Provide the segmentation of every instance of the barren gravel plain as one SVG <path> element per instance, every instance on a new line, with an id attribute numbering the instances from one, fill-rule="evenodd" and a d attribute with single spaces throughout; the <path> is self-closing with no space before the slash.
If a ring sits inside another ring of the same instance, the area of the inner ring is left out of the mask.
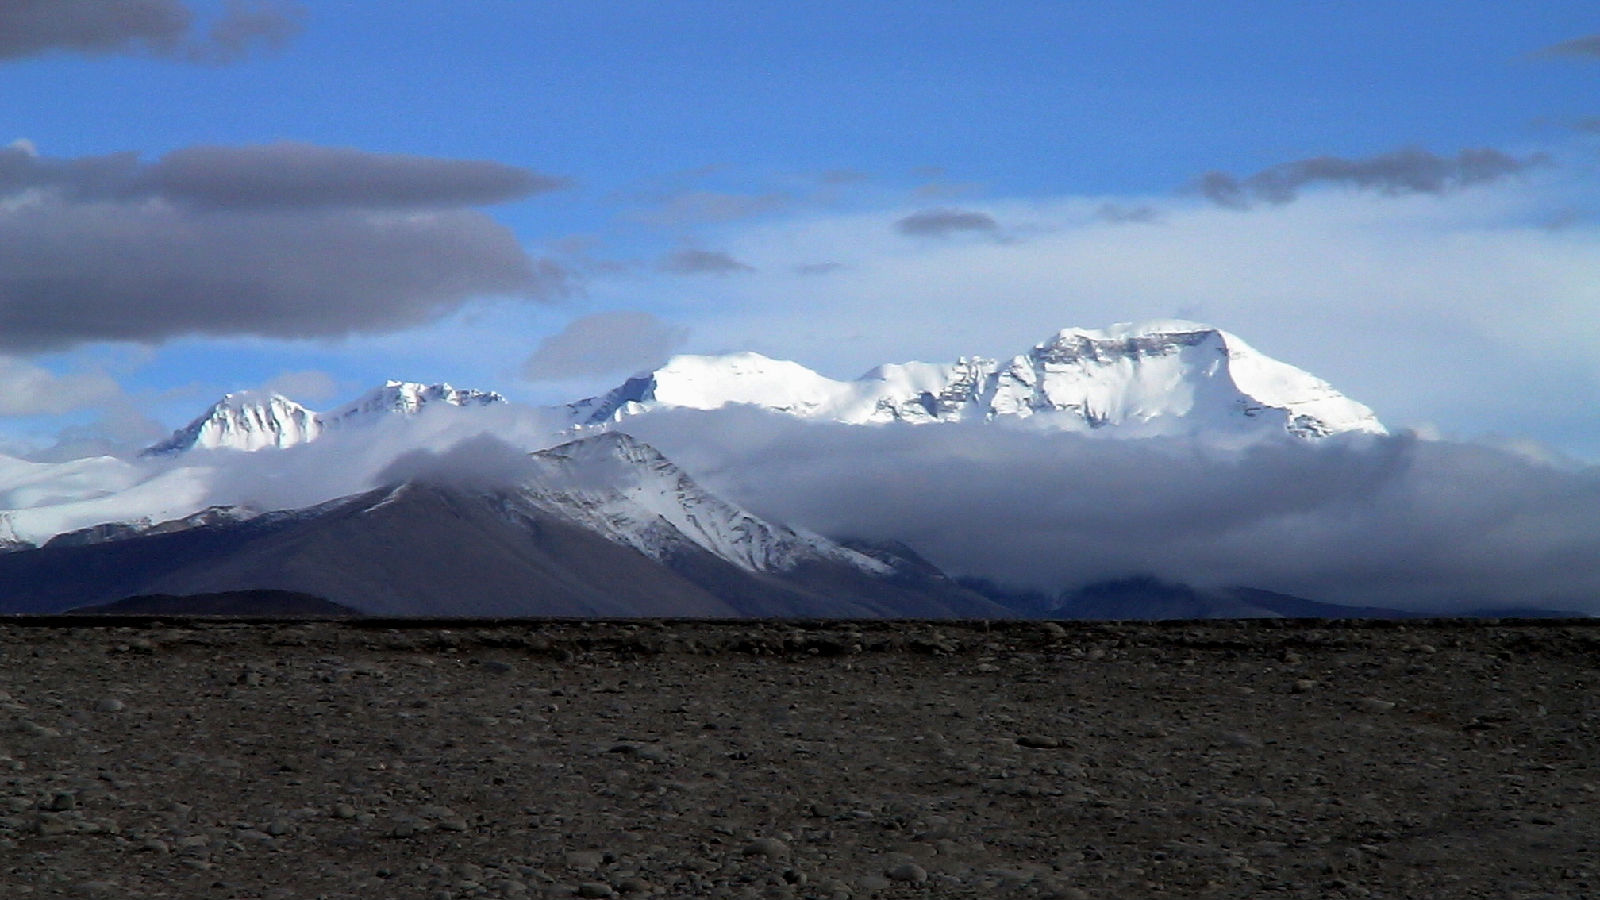
<path id="1" fill-rule="evenodd" d="M 164 621 L 0 625 L 0 898 L 789 898 L 1600 897 L 1600 630 L 1580 622 L 1203 623 L 1148 624 L 853 622 L 240 623 Z"/>

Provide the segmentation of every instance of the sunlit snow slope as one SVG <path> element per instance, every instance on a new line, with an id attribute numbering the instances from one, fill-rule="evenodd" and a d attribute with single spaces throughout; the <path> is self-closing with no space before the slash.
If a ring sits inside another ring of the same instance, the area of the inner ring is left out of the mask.
<path id="1" fill-rule="evenodd" d="M 1187 322 L 1161 321 L 1099 330 L 1065 329 L 1026 353 L 1003 361 L 971 356 L 946 365 L 916 362 L 881 366 L 852 381 L 831 380 L 795 363 L 745 353 L 726 356 L 678 356 L 656 371 L 633 378 L 607 394 L 570 405 L 571 416 L 578 424 L 598 424 L 657 409 L 715 409 L 743 403 L 797 416 L 854 424 L 1009 420 L 1053 430 L 1106 429 L 1135 435 L 1219 431 L 1282 432 L 1309 439 L 1349 431 L 1381 433 L 1385 430 L 1370 409 L 1340 394 L 1323 380 L 1259 353 L 1238 337 L 1218 329 Z"/>

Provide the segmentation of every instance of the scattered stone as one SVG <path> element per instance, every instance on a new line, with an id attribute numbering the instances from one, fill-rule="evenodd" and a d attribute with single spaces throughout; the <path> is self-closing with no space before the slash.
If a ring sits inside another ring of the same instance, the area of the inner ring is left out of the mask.
<path id="1" fill-rule="evenodd" d="M 918 864 L 908 862 L 899 864 L 888 869 L 884 873 L 885 877 L 893 881 L 915 884 L 924 884 L 928 879 L 928 872 Z"/>
<path id="2" fill-rule="evenodd" d="M 97 700 L 94 707 L 96 711 L 106 713 L 114 713 L 123 711 L 126 707 L 125 703 L 119 699 L 112 697 L 108 697 Z"/>
<path id="3" fill-rule="evenodd" d="M 565 854 L 565 862 L 569 868 L 579 870 L 595 870 L 600 868 L 604 863 L 607 854 L 601 851 L 573 851 Z"/>
<path id="4" fill-rule="evenodd" d="M 56 738 L 61 736 L 60 729 L 40 724 L 31 720 L 21 720 L 17 726 L 19 731 L 28 736 L 39 738 Z"/>
<path id="5" fill-rule="evenodd" d="M 1224 733 L 1219 738 L 1220 742 L 1225 746 L 1242 749 L 1258 748 L 1264 745 L 1262 740 L 1254 735 L 1242 732 L 1233 731 Z"/>
<path id="6" fill-rule="evenodd" d="M 394 822 L 388 832 L 390 837 L 403 839 L 412 837 L 427 832 L 428 826 L 424 823 L 408 817 Z"/>
<path id="7" fill-rule="evenodd" d="M 925 897 L 1225 897 L 1592 896 L 1600 877 L 1587 860 L 1600 842 L 1600 820 L 1585 813 L 1600 794 L 1592 692 L 1600 628 L 1570 622 L 1555 626 L 1276 623 L 1068 624 L 1064 640 L 1037 623 L 862 622 L 613 623 L 297 626 L 295 643 L 269 643 L 280 626 L 206 621 L 167 629 L 156 657 L 107 652 L 137 629 L 0 629 L 0 819 L 0 899 L 88 896 L 90 881 L 116 885 L 104 897 L 439 897 L 454 900 L 705 897 L 714 900 L 856 900 Z M 527 648 L 535 631 L 572 651 L 565 663 Z M 932 634 L 948 652 L 915 651 L 907 643 Z M 56 730 L 54 741 L 37 740 L 23 721 Z M 260 673 L 253 689 L 233 684 L 241 669 Z M 856 649 L 812 653 L 822 638 Z M 484 664 L 503 655 L 514 672 Z"/>
<path id="8" fill-rule="evenodd" d="M 789 858 L 791 852 L 789 846 L 784 842 L 775 838 L 764 837 L 753 840 L 743 848 L 742 854 L 747 857 L 756 856 L 774 860 Z"/>

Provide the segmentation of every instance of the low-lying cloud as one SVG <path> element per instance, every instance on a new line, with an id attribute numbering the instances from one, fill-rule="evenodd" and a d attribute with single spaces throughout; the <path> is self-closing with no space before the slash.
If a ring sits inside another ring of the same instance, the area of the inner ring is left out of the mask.
<path id="1" fill-rule="evenodd" d="M 285 143 L 258 147 L 199 147 L 177 151 L 146 165 L 134 153 L 75 159 L 40 158 L 24 145 L 0 149 L 0 349 L 25 352 L 68 347 L 90 341 L 154 342 L 183 335 L 301 338 L 380 333 L 425 323 L 483 295 L 545 300 L 568 290 L 569 273 L 552 261 L 532 258 L 509 230 L 471 206 L 531 195 L 561 185 L 560 180 L 492 162 L 436 159 Z"/>
<path id="2" fill-rule="evenodd" d="M 59 51 L 98 55 L 142 55 L 203 64 L 233 63 L 258 49 L 278 50 L 299 34 L 304 24 L 305 6 L 288 0 L 228 0 L 221 15 L 205 26 L 199 22 L 193 4 L 177 0 L 8 0 L 0 6 L 0 61 Z"/>
<path id="3" fill-rule="evenodd" d="M 0 356 L 0 416 L 51 415 L 94 406 L 121 396 L 121 388 L 110 376 L 99 372 L 81 372 L 57 374 L 27 361 L 7 356 Z"/>
<path id="4" fill-rule="evenodd" d="M 1205 586 L 1248 586 L 1281 591 L 1321 601 L 1429 610 L 1527 606 L 1600 612 L 1600 470 L 1560 468 L 1498 449 L 1396 436 L 1309 444 L 1288 440 L 1228 451 L 1183 439 L 1122 440 L 981 426 L 856 427 L 814 424 L 752 411 L 652 413 L 621 426 L 656 445 L 711 487 L 760 514 L 837 536 L 903 540 L 949 571 L 1054 592 L 1109 578 L 1144 575 Z"/>
<path id="5" fill-rule="evenodd" d="M 524 483 L 535 474 L 536 467 L 528 453 L 491 434 L 481 433 L 463 439 L 442 450 L 418 449 L 402 453 L 377 473 L 375 480 L 380 485 L 418 483 L 463 490 L 494 490 L 508 488 Z"/>
<path id="6" fill-rule="evenodd" d="M 1508 177 L 1546 163 L 1542 156 L 1518 158 L 1492 148 L 1466 149 L 1452 157 L 1440 156 L 1419 148 L 1408 148 L 1364 158 L 1352 159 L 1333 156 L 1322 156 L 1281 164 L 1241 179 L 1221 171 L 1208 172 L 1197 181 L 1196 190 L 1218 205 L 1245 209 L 1259 202 L 1282 204 L 1294 200 L 1302 189 L 1319 185 L 1333 185 L 1388 194 L 1439 194 Z"/>

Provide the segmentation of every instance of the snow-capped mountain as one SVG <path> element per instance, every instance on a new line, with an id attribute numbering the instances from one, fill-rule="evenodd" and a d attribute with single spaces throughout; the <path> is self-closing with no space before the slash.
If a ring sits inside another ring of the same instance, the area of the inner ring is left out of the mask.
<path id="1" fill-rule="evenodd" d="M 499 485 L 423 477 L 382 486 L 297 510 L 261 514 L 241 509 L 207 509 L 175 521 L 102 525 L 59 536 L 40 547 L 0 552 L 0 612 L 48 612 L 114 601 L 135 594 L 178 594 L 244 590 L 284 590 L 313 594 L 364 612 L 392 615 L 823 616 L 995 616 L 1008 611 L 915 561 L 873 558 L 823 538 L 758 518 L 705 490 L 653 448 L 622 434 L 606 433 L 530 455 L 519 479 Z"/>
<path id="2" fill-rule="evenodd" d="M 165 440 L 144 450 L 146 455 L 164 455 L 196 449 L 218 449 L 248 451 L 285 448 L 312 441 L 330 428 L 357 425 L 391 415 L 414 416 L 432 404 L 462 407 L 506 403 L 504 396 L 494 392 L 456 388 L 447 383 L 425 384 L 390 380 L 354 401 L 327 413 L 317 413 L 293 400 L 276 393 L 244 392 L 227 394 L 211 408 Z"/>
<path id="3" fill-rule="evenodd" d="M 814 534 L 763 520 L 709 492 L 650 445 L 622 433 L 609 432 L 571 442 L 533 454 L 537 473 L 523 486 L 523 495 L 543 509 L 580 523 L 663 563 L 689 544 L 750 572 L 785 572 L 806 561 L 828 560 L 878 574 L 888 574 L 890 566 Z"/>
<path id="4" fill-rule="evenodd" d="M 357 423 L 370 418 L 393 414 L 415 416 L 431 405 L 438 404 L 459 407 L 484 406 L 506 403 L 505 397 L 496 392 L 456 388 L 447 383 L 425 384 L 390 380 L 380 387 L 372 389 L 354 401 L 322 415 L 322 420 L 331 427 Z"/>
<path id="5" fill-rule="evenodd" d="M 253 451 L 269 448 L 283 448 L 311 441 L 321 433 L 323 425 L 317 414 L 291 399 L 275 393 L 240 392 L 227 394 L 207 411 L 163 441 L 148 448 L 145 454 L 156 455 L 195 449 L 226 449 Z"/>
<path id="6" fill-rule="evenodd" d="M 574 423 L 600 425 L 659 408 L 713 409 L 744 403 L 801 417 L 857 424 L 1011 420 L 1046 429 L 1076 431 L 1106 428 L 1133 435 L 1222 431 L 1279 432 L 1312 439 L 1342 432 L 1385 432 L 1372 410 L 1342 395 L 1325 381 L 1258 352 L 1232 333 L 1188 322 L 1162 321 L 1098 330 L 1067 328 L 1021 355 L 1002 361 L 970 356 L 945 365 L 916 362 L 881 366 L 852 381 L 831 380 L 796 363 L 745 353 L 722 356 L 677 356 L 656 371 L 635 377 L 606 394 L 568 405 Z"/>

